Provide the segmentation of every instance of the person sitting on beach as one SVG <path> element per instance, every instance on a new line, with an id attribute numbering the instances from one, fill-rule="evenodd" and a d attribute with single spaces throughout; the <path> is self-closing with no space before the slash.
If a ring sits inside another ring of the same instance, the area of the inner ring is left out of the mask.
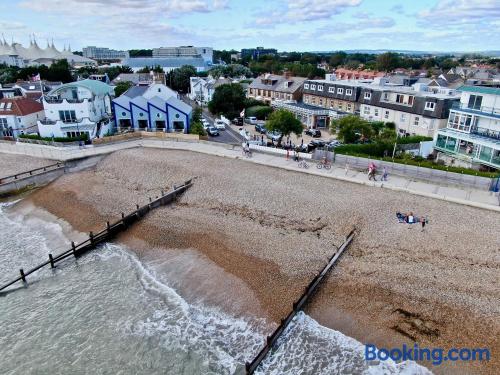
<path id="1" fill-rule="evenodd" d="M 413 214 L 414 213 L 410 212 L 407 218 L 407 220 L 408 224 L 412 224 L 415 223 L 415 219 Z"/>

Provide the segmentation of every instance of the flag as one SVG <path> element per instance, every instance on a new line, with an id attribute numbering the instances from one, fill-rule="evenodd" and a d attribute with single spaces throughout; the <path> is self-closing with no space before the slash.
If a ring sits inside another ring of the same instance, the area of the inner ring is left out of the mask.
<path id="1" fill-rule="evenodd" d="M 36 81 L 41 81 L 40 73 L 39 73 L 31 78 L 33 79 L 31 80 Z"/>
<path id="2" fill-rule="evenodd" d="M 240 114 L 240 117 L 244 117 L 245 115 L 245 110 L 244 108 Z"/>

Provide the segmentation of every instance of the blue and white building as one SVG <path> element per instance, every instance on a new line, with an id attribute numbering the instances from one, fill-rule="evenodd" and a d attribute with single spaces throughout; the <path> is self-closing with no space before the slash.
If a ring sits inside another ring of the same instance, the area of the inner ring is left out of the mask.
<path id="1" fill-rule="evenodd" d="M 64 84 L 52 90 L 44 96 L 42 102 L 45 113 L 45 119 L 37 121 L 38 129 L 41 137 L 76 137 L 85 134 L 91 139 L 112 133 L 114 129 L 114 125 L 111 114 L 111 102 L 114 91 L 113 87 L 104 83 L 99 81 L 87 79 L 70 83 Z"/>
<path id="2" fill-rule="evenodd" d="M 446 128 L 438 130 L 434 140 L 434 147 L 439 153 L 438 157 L 445 159 L 445 157 L 452 158 L 455 164 L 464 164 L 468 166 L 484 166 L 500 170 L 500 89 L 480 86 L 463 86 L 458 90 L 462 91 L 460 101 L 451 108 Z"/>
<path id="3" fill-rule="evenodd" d="M 114 115 L 118 130 L 127 130 L 125 129 L 148 131 L 179 132 L 188 133 L 192 112 L 192 108 L 178 98 L 178 94 L 163 84 L 153 84 L 149 86 L 136 86 L 132 87 L 119 97 L 112 101 Z"/>

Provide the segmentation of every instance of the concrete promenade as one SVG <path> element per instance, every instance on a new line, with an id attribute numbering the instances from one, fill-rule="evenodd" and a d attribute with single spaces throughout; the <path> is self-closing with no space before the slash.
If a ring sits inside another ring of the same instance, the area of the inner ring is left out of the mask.
<path id="1" fill-rule="evenodd" d="M 142 147 L 185 150 L 223 157 L 238 159 L 258 164 L 304 173 L 370 186 L 374 188 L 384 188 L 452 202 L 456 203 L 500 212 L 500 203 L 499 194 L 466 187 L 458 187 L 442 186 L 428 182 L 419 181 L 396 175 L 390 175 L 387 182 L 380 182 L 380 175 L 377 182 L 369 181 L 366 173 L 351 168 L 347 171 L 343 168 L 334 165 L 330 170 L 317 169 L 315 163 L 309 161 L 309 169 L 300 169 L 297 163 L 282 156 L 254 152 L 252 159 L 242 156 L 241 148 L 230 145 L 220 144 L 204 141 L 182 141 L 155 139 L 135 139 L 129 141 L 82 148 L 76 147 L 55 147 L 21 143 L 16 144 L 11 142 L 0 142 L 0 152 L 20 154 L 57 160 L 65 161 L 101 155 L 128 148 Z"/>

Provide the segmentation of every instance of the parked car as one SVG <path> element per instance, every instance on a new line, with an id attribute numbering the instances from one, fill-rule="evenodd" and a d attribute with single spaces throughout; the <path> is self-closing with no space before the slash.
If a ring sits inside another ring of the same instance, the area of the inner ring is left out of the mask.
<path id="1" fill-rule="evenodd" d="M 216 127 L 212 126 L 210 126 L 209 128 L 208 126 L 207 133 L 211 136 L 217 136 L 219 135 L 219 131 Z"/>
<path id="2" fill-rule="evenodd" d="M 203 128 L 206 132 L 210 126 L 211 128 L 211 125 L 207 122 L 202 122 L 203 126 Z"/>
<path id="3" fill-rule="evenodd" d="M 339 141 L 335 139 L 332 139 L 328 141 L 326 145 L 329 150 L 333 149 L 343 144 Z"/>
<path id="4" fill-rule="evenodd" d="M 257 118 L 252 116 L 253 117 L 248 117 L 244 120 L 248 123 L 251 124 L 256 124 L 257 122 Z"/>
<path id="5" fill-rule="evenodd" d="M 277 141 L 282 137 L 281 133 L 277 132 L 267 131 L 266 133 L 267 137 L 273 140 L 273 141 Z"/>
<path id="6" fill-rule="evenodd" d="M 264 125 L 258 124 L 256 124 L 255 127 L 255 131 L 256 131 L 261 134 L 266 134 L 267 131 Z"/>
<path id="7" fill-rule="evenodd" d="M 311 140 L 307 146 L 307 152 L 312 152 L 314 149 L 319 148 L 325 147 L 326 143 L 324 140 L 313 139 L 315 140 Z"/>
<path id="8" fill-rule="evenodd" d="M 314 138 L 320 138 L 321 136 L 321 131 L 318 129 L 316 129 L 308 128 L 305 132 L 306 135 L 309 135 L 313 137 Z"/>
<path id="9" fill-rule="evenodd" d="M 214 124 L 215 128 L 216 128 L 220 130 L 225 130 L 225 126 L 226 126 L 224 122 L 221 120 L 216 120 Z"/>
<path id="10" fill-rule="evenodd" d="M 233 124 L 238 126 L 242 126 L 243 124 L 243 118 L 241 117 L 237 117 L 238 118 L 234 118 L 232 121 Z"/>

